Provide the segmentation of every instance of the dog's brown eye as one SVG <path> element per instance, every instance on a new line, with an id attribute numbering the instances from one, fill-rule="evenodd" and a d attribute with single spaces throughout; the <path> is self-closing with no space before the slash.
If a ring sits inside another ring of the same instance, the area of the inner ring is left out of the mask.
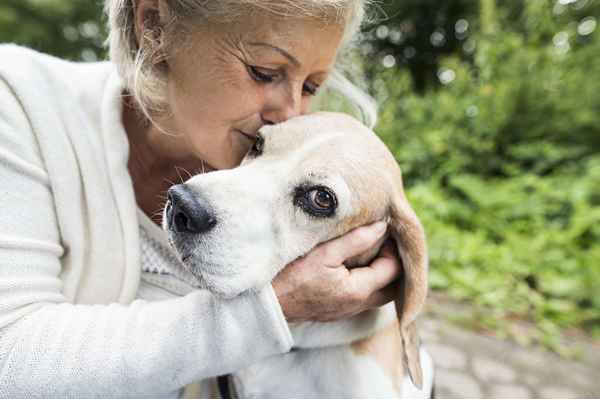
<path id="1" fill-rule="evenodd" d="M 325 210 L 333 207 L 335 203 L 332 195 L 328 192 L 322 189 L 312 190 L 309 194 L 311 202 L 318 208 Z"/>
<path id="2" fill-rule="evenodd" d="M 294 200 L 294 204 L 310 215 L 317 217 L 328 217 L 333 216 L 337 207 L 337 199 L 333 191 L 327 187 L 323 186 L 311 186 L 303 185 L 295 188 Z"/>

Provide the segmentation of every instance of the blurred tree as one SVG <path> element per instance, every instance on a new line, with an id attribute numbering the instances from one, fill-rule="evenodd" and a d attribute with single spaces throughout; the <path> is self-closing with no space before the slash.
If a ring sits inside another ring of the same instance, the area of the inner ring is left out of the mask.
<path id="1" fill-rule="evenodd" d="M 432 0 L 383 0 L 378 8 L 374 9 L 373 23 L 365 29 L 365 41 L 361 48 L 363 54 L 378 64 L 388 68 L 405 68 L 410 71 L 414 89 L 422 94 L 429 88 L 438 88 L 444 83 L 440 81 L 440 62 L 449 55 L 457 56 L 463 60 L 472 61 L 476 50 L 478 34 L 491 34 L 497 29 L 519 33 L 525 36 L 531 45 L 544 45 L 554 39 L 561 27 L 572 26 L 588 17 L 600 15 L 600 0 L 549 0 L 503 1 L 473 0 L 450 0 L 443 2 Z M 589 35 L 573 36 L 572 46 L 584 44 L 590 40 Z M 371 78 L 377 74 L 377 70 L 366 69 Z M 589 21 L 587 28 L 595 22 Z"/>
<path id="2" fill-rule="evenodd" d="M 460 54 L 467 58 L 474 52 L 474 44 L 469 39 L 477 21 L 478 0 L 450 0 L 442 2 L 434 0 L 386 0 L 381 3 L 379 10 L 374 16 L 374 23 L 366 31 L 366 42 L 362 47 L 363 53 L 370 58 L 378 59 L 386 67 L 404 67 L 410 70 L 416 90 L 422 93 L 429 87 L 439 84 L 437 75 L 441 58 L 449 54 Z"/>
<path id="3" fill-rule="evenodd" d="M 0 5 L 0 42 L 11 42 L 26 46 L 67 59 L 92 61 L 106 57 L 103 42 L 106 36 L 105 26 L 101 19 L 103 2 L 98 0 L 1 0 Z"/>

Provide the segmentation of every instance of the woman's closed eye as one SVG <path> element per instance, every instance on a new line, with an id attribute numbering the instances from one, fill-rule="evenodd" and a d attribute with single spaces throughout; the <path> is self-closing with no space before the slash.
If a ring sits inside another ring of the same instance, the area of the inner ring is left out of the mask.
<path id="1" fill-rule="evenodd" d="M 283 73 L 277 70 L 266 68 L 259 67 L 251 65 L 247 65 L 247 69 L 249 74 L 253 80 L 257 82 L 266 84 L 275 82 L 279 80 L 283 75 Z M 317 94 L 320 85 L 314 83 L 310 81 L 306 81 L 303 85 L 302 92 L 303 90 L 303 95 L 313 96 Z"/>
<path id="2" fill-rule="evenodd" d="M 248 65 L 247 67 L 249 75 L 257 82 L 266 83 L 271 83 L 275 81 L 279 78 L 281 74 L 279 71 L 271 69 L 258 67 L 256 66 Z"/>
<path id="3" fill-rule="evenodd" d="M 319 87 L 320 86 L 316 84 L 309 81 L 308 81 L 304 83 L 303 88 L 303 94 L 309 95 L 310 96 L 314 96 L 317 94 Z"/>

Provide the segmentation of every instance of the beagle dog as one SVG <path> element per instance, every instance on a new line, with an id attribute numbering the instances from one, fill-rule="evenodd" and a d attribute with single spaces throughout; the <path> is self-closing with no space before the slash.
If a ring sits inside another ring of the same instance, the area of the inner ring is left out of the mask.
<path id="1" fill-rule="evenodd" d="M 205 288 L 222 297 L 233 297 L 245 291 L 258 289 L 269 283 L 284 266 L 307 253 L 318 244 L 342 235 L 359 226 L 382 220 L 388 222 L 388 232 L 371 250 L 347 262 L 348 267 L 366 265 L 376 256 L 385 239 L 390 236 L 396 244 L 403 265 L 403 283 L 396 302 L 345 320 L 323 323 L 315 322 L 289 323 L 296 346 L 290 353 L 273 357 L 233 374 L 229 379 L 229 396 L 240 398 L 275 399 L 340 398 L 353 399 L 430 398 L 433 380 L 431 358 L 420 347 L 415 320 L 426 300 L 428 263 L 424 230 L 404 195 L 401 172 L 392 154 L 373 132 L 351 117 L 337 113 L 318 113 L 294 118 L 284 123 L 261 127 L 252 148 L 238 168 L 197 175 L 168 191 L 168 199 L 163 216 L 163 227 L 187 274 Z M 202 398 L 217 398 L 227 395 L 214 387 L 205 389 Z"/>

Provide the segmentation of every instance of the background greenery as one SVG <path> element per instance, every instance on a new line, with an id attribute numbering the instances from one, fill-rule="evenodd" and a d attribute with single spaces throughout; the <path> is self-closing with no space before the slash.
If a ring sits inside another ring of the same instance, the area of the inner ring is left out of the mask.
<path id="1" fill-rule="evenodd" d="M 381 105 L 381 118 L 376 130 L 391 148 L 403 169 L 409 197 L 426 226 L 431 254 L 431 288 L 476 305 L 477 312 L 472 324 L 510 334 L 513 320 L 534 321 L 529 334 L 515 334 L 515 338 L 538 341 L 559 350 L 559 332 L 576 329 L 600 339 L 600 28 L 600 0 L 537 0 L 517 1 L 483 0 L 384 0 L 373 10 L 374 21 L 365 31 L 365 37 L 359 48 L 370 89 Z M 89 61 L 106 58 L 102 45 L 105 35 L 101 2 L 85 0 L 3 0 L 0 6 L 0 42 L 17 42 L 66 58 Z"/>

